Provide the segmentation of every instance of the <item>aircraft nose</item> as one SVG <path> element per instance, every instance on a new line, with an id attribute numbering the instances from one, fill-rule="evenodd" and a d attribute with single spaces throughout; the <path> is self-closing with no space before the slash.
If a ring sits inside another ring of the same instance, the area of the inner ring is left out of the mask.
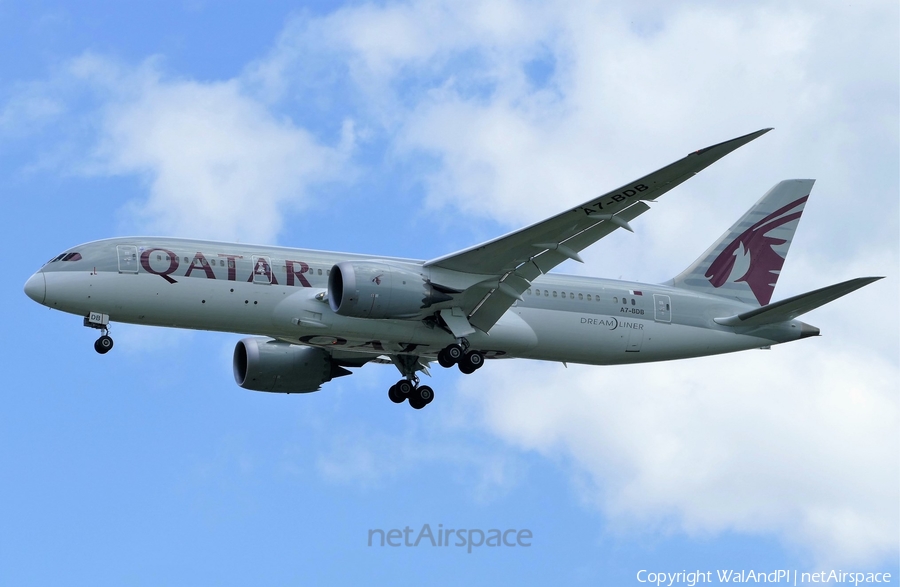
<path id="1" fill-rule="evenodd" d="M 37 272 L 28 279 L 24 287 L 25 294 L 38 303 L 43 304 L 45 300 L 46 292 L 46 284 L 43 272 Z"/>

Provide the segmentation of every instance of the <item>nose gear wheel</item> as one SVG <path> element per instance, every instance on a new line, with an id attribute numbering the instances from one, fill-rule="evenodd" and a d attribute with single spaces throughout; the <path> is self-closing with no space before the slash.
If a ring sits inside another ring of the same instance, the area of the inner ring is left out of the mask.
<path id="1" fill-rule="evenodd" d="M 105 354 L 110 351 L 113 347 L 113 340 L 108 334 L 104 334 L 94 342 L 94 349 L 100 354 Z"/>

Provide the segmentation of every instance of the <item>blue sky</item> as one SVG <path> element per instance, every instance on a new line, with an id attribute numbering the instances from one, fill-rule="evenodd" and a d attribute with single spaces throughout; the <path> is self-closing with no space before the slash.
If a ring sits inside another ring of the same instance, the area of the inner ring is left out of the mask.
<path id="1" fill-rule="evenodd" d="M 0 435 L 0 579 L 3 585 L 490 584 L 634 584 L 637 570 L 831 569 L 898 572 L 900 413 L 898 387 L 898 9 L 895 2 L 709 3 L 571 3 L 555 7 L 532 2 L 244 3 L 11 3 L 0 0 L 0 188 L 5 206 L 3 301 L 8 313 Z M 427 258 L 468 246 L 572 206 L 702 147 L 767 126 L 777 129 L 663 197 L 635 226 L 636 234 L 614 234 L 585 253 L 585 266 L 563 266 L 566 272 L 658 282 L 676 275 L 776 181 L 797 176 L 818 179 L 774 296 L 779 299 L 859 275 L 889 277 L 809 316 L 825 336 L 763 351 L 667 364 L 609 368 L 517 362 L 490 365 L 470 377 L 438 369 L 433 378 L 438 400 L 420 413 L 388 402 L 385 389 L 398 378 L 395 368 L 373 364 L 306 396 L 276 396 L 240 390 L 231 378 L 231 350 L 241 336 L 114 325 L 115 351 L 99 357 L 80 319 L 38 307 L 21 292 L 25 281 L 43 262 L 74 244 L 116 235 L 163 234 Z M 459 528 L 528 528 L 535 534 L 531 548 L 477 549 L 367 548 L 368 529 L 425 525 Z"/>

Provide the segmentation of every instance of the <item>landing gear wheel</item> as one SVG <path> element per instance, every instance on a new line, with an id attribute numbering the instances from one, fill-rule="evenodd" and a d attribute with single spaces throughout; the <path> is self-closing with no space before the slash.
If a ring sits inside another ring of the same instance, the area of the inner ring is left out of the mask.
<path id="1" fill-rule="evenodd" d="M 388 394 L 390 400 L 394 403 L 400 404 L 406 399 L 403 395 L 402 397 L 397 390 L 397 386 L 395 385 L 390 387 Z"/>
<path id="2" fill-rule="evenodd" d="M 449 368 L 453 366 L 456 362 L 448 356 L 447 349 L 442 349 L 438 354 L 437 358 L 440 365 L 445 368 Z"/>
<path id="3" fill-rule="evenodd" d="M 417 401 L 423 402 L 423 405 L 428 405 L 433 401 L 434 397 L 434 393 L 431 387 L 426 385 L 418 386 L 413 395 Z"/>
<path id="4" fill-rule="evenodd" d="M 415 387 L 412 382 L 406 379 L 402 379 L 396 383 L 394 387 L 396 390 L 396 395 L 401 398 L 406 399 L 414 391 Z"/>
<path id="5" fill-rule="evenodd" d="M 464 351 L 461 345 L 457 344 L 452 344 L 445 347 L 444 351 L 446 357 L 454 363 L 458 362 L 464 355 Z"/>
<path id="6" fill-rule="evenodd" d="M 484 362 L 484 356 L 481 352 L 475 351 L 471 351 L 465 354 L 464 360 L 473 366 L 476 370 L 483 366 Z"/>
<path id="7" fill-rule="evenodd" d="M 113 339 L 109 336 L 104 334 L 94 343 L 94 347 L 96 351 L 100 354 L 105 354 L 110 351 L 113 347 Z"/>
<path id="8" fill-rule="evenodd" d="M 470 351 L 465 354 L 462 359 L 458 362 L 458 366 L 461 372 L 465 374 L 470 374 L 474 372 L 483 365 L 484 357 L 479 351 Z"/>

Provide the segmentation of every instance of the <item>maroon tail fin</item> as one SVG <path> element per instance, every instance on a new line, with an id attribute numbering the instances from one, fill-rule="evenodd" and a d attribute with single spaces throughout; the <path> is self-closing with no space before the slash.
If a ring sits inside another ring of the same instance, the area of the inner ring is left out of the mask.
<path id="1" fill-rule="evenodd" d="M 671 281 L 674 286 L 732 298 L 751 305 L 764 306 L 770 302 L 779 276 L 814 180 L 786 180 L 779 183 L 763 196 L 744 216 L 694 263 Z"/>

